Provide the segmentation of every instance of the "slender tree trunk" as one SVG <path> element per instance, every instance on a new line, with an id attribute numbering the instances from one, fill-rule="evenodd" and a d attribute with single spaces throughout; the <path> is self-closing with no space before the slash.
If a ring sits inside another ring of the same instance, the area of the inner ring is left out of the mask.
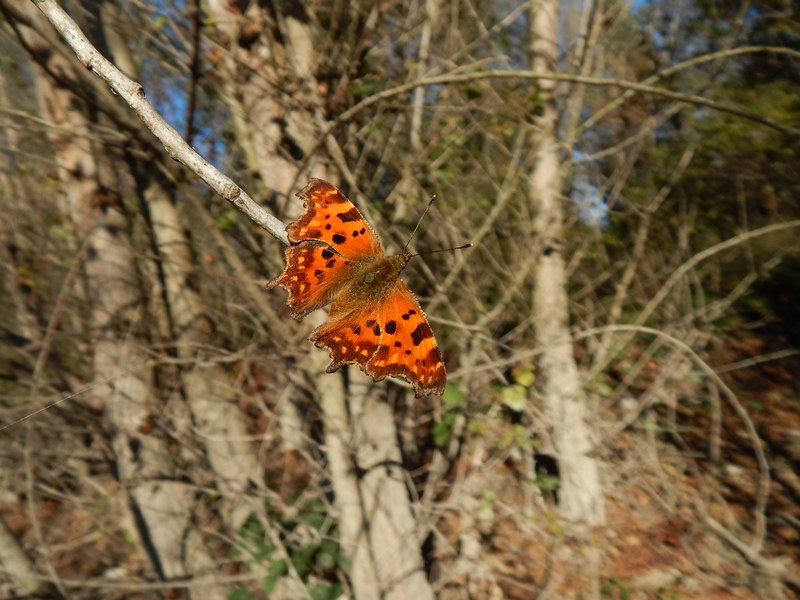
<path id="1" fill-rule="evenodd" d="M 350 577 L 356 598 L 412 598 L 423 600 L 434 596 L 426 577 L 408 490 L 397 468 L 379 468 L 374 465 L 395 464 L 401 459 L 392 412 L 386 403 L 372 403 L 364 410 L 365 387 L 355 383 L 346 388 L 340 375 L 324 374 L 329 359 L 325 353 L 308 345 L 308 357 L 299 365 L 317 385 L 326 441 L 325 447 L 340 523 L 342 548 L 346 551 L 351 565 Z M 269 15 L 258 5 L 250 5 L 242 15 L 220 0 L 209 0 L 207 5 L 229 42 L 227 101 L 237 121 L 238 140 L 245 140 L 245 155 L 251 170 L 259 173 L 268 190 L 294 195 L 289 186 L 298 172 L 294 162 L 282 157 L 283 147 L 294 146 L 307 155 L 315 146 L 322 126 L 324 84 L 315 80 L 314 68 L 320 59 L 315 53 L 313 19 L 297 14 L 274 16 L 283 37 L 270 39 Z M 290 411 L 281 417 L 286 433 L 299 429 L 300 417 L 288 403 L 282 405 Z M 325 144 L 332 162 L 347 173 L 342 151 L 330 137 Z M 308 316 L 303 323 L 310 330 L 324 318 L 322 312 Z M 319 165 L 311 171 L 315 176 L 326 177 L 325 159 L 312 158 Z M 296 92 L 291 96 L 280 92 L 289 83 Z M 291 214 L 298 214 L 299 205 L 291 206 Z M 255 36 L 240 44 L 244 34 Z M 286 58 L 281 62 L 276 59 L 276 52 Z"/>
<path id="2" fill-rule="evenodd" d="M 160 272 L 164 293 L 170 336 L 176 345 L 178 356 L 190 365 L 180 371 L 181 389 L 194 427 L 213 473 L 217 486 L 223 497 L 222 510 L 223 521 L 235 533 L 250 515 L 258 509 L 256 497 L 247 493 L 249 486 L 261 487 L 262 475 L 253 446 L 247 442 L 247 431 L 242 415 L 228 397 L 228 378 L 222 369 L 205 361 L 199 348 L 214 347 L 213 326 L 197 293 L 191 289 L 190 277 L 195 267 L 190 249 L 190 244 L 168 186 L 162 178 L 149 173 L 148 166 L 131 162 L 132 173 L 142 200 L 148 209 L 155 246 L 160 255 Z M 193 551 L 182 551 L 183 567 L 187 573 L 197 574 L 214 568 L 214 562 L 204 549 L 204 543 L 198 531 L 189 525 L 195 502 L 187 503 L 181 508 L 186 521 L 183 528 Z M 114 61 L 133 75 L 134 63 L 123 40 L 114 35 L 107 35 L 109 51 Z M 116 18 L 116 6 L 105 2 L 102 10 L 104 30 L 110 32 L 114 29 L 106 26 L 108 20 Z M 223 592 L 223 587 L 207 586 L 205 590 L 192 589 L 194 597 L 210 597 Z M 193 496 L 187 488 L 179 491 Z"/>
<path id="3" fill-rule="evenodd" d="M 542 349 L 540 364 L 548 423 L 552 428 L 554 445 L 560 473 L 559 510 L 564 519 L 593 526 L 604 524 L 604 502 L 597 459 L 591 456 L 594 445 L 587 419 L 586 401 L 573 352 L 569 323 L 567 284 L 563 251 L 563 212 L 561 201 L 557 130 L 558 116 L 554 82 L 539 81 L 537 91 L 541 106 L 535 120 L 531 143 L 535 153 L 533 169 L 529 181 L 530 198 L 535 213 L 534 232 L 541 243 L 541 253 L 536 273 L 533 297 L 534 321 L 538 342 Z M 558 0 L 533 0 L 531 6 L 531 53 L 533 70 L 556 70 L 558 30 Z"/>
<path id="4" fill-rule="evenodd" d="M 262 484 L 262 471 L 257 460 L 254 446 L 246 441 L 248 432 L 241 413 L 230 397 L 228 378 L 222 368 L 204 359 L 202 348 L 214 347 L 213 325 L 198 294 L 192 290 L 189 281 L 194 268 L 188 241 L 177 210 L 166 189 L 157 181 L 149 181 L 144 196 L 149 208 L 155 241 L 162 259 L 162 273 L 173 334 L 179 356 L 190 364 L 181 371 L 182 388 L 194 424 L 219 488 L 225 499 L 224 518 L 231 531 L 236 531 L 257 508 L 254 496 L 247 494 L 249 487 L 259 488 Z"/>

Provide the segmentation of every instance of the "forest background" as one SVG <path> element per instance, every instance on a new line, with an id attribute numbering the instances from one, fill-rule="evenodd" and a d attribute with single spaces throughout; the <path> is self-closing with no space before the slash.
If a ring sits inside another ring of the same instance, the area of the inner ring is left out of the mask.
<path id="1" fill-rule="evenodd" d="M 800 218 L 800 4 L 790 1 L 449 0 L 312 2 L 48 0 L 0 0 L 0 596 L 256 598 L 786 598 L 798 595 L 800 460 L 799 372 Z M 372 382 L 356 369 L 326 375 L 327 354 L 304 340 L 325 315 L 289 320 L 283 291 L 263 289 L 283 269 L 282 230 L 303 208 L 294 195 L 314 175 L 340 186 L 372 222 L 390 253 L 400 251 L 431 195 L 438 197 L 412 245 L 420 251 L 474 243 L 471 249 L 414 259 L 403 275 L 426 309 L 449 368 L 445 395 L 417 400 L 397 381 Z"/>

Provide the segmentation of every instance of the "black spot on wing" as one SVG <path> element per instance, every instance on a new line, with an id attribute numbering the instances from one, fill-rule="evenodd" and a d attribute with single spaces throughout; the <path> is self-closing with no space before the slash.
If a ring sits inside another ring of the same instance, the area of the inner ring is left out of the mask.
<path id="1" fill-rule="evenodd" d="M 387 333 L 391 335 L 395 333 L 397 326 L 397 325 L 396 321 L 392 320 L 386 323 L 384 328 L 386 332 Z"/>
<path id="2" fill-rule="evenodd" d="M 375 336 L 380 336 L 381 332 L 381 329 L 379 324 L 377 323 L 376 322 L 373 328 L 373 332 Z"/>
<path id="3" fill-rule="evenodd" d="M 442 362 L 441 355 L 438 347 L 434 347 L 434 348 L 430 350 L 428 354 L 421 362 L 425 367 L 431 368 L 438 364 Z"/>
<path id="4" fill-rule="evenodd" d="M 417 346 L 423 341 L 433 336 L 432 330 L 427 323 L 421 322 L 415 329 L 411 334 L 412 340 L 415 346 Z"/>
<path id="5" fill-rule="evenodd" d="M 337 233 L 332 236 L 332 241 L 336 244 L 342 244 L 345 240 L 346 242 L 346 237 L 338 233 Z"/>
<path id="6" fill-rule="evenodd" d="M 332 258 L 336 254 L 331 250 L 327 248 L 322 250 L 321 254 L 324 259 L 328 260 Z"/>
<path id="7" fill-rule="evenodd" d="M 345 212 L 339 213 L 335 216 L 343 223 L 356 221 L 361 220 L 361 216 L 357 209 L 354 207 L 349 210 Z"/>
<path id="8" fill-rule="evenodd" d="M 417 314 L 417 310 L 411 309 L 407 312 L 400 316 L 404 320 L 409 320 L 412 315 Z"/>

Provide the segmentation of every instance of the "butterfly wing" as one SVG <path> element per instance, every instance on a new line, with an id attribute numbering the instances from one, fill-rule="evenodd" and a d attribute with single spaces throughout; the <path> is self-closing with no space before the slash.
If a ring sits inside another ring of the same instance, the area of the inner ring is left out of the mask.
<path id="1" fill-rule="evenodd" d="M 344 364 L 357 364 L 377 381 L 387 376 L 402 377 L 414 385 L 416 398 L 431 394 L 442 395 L 446 381 L 445 367 L 436 340 L 424 313 L 414 295 L 402 281 L 398 280 L 374 305 L 332 318 L 312 333 L 310 340 L 318 347 L 325 347 L 329 349 L 332 361 L 327 370 L 331 373 Z M 332 316 L 338 313 L 335 302 L 330 312 Z"/>
<path id="2" fill-rule="evenodd" d="M 351 260 L 356 260 L 368 257 L 382 257 L 383 253 L 378 237 L 355 206 L 333 185 L 317 178 L 311 178 L 308 184 L 298 195 L 305 202 L 305 213 L 287 228 L 287 233 L 291 243 L 296 244 L 308 240 L 314 240 L 324 242 L 344 257 Z"/>
<path id="3" fill-rule="evenodd" d="M 288 305 L 293 318 L 301 319 L 309 313 L 330 303 L 351 278 L 355 262 L 383 257 L 383 253 L 377 236 L 354 205 L 334 186 L 320 179 L 312 178 L 298 196 L 304 200 L 305 212 L 299 219 L 287 227 L 290 245 L 285 252 L 287 265 L 282 274 L 267 285 L 267 289 L 280 285 L 289 291 Z"/>
<path id="4" fill-rule="evenodd" d="M 330 248 L 326 243 L 314 241 L 306 241 L 296 245 L 291 245 L 285 249 L 286 267 L 280 276 L 267 284 L 267 290 L 279 285 L 290 291 L 287 302 L 292 318 L 301 319 L 309 313 L 330 303 L 342 285 L 352 274 L 353 264 Z"/>

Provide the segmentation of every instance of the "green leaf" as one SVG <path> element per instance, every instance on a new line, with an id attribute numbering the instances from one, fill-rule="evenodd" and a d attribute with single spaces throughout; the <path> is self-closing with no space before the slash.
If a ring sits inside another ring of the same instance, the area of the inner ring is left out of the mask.
<path id="1" fill-rule="evenodd" d="M 308 592 L 313 600 L 334 600 L 340 597 L 342 593 L 341 585 L 337 584 L 330 585 L 316 585 Z"/>
<path id="2" fill-rule="evenodd" d="M 447 385 L 443 394 L 442 399 L 444 406 L 448 409 L 456 409 L 461 407 L 465 396 L 465 394 L 456 387 L 451 385 Z"/>
<path id="3" fill-rule="evenodd" d="M 550 475 L 544 476 L 539 476 L 535 478 L 535 483 L 541 490 L 546 491 L 553 491 L 559 488 L 560 481 L 559 477 Z"/>
<path id="4" fill-rule="evenodd" d="M 243 588 L 235 588 L 229 592 L 227 596 L 228 600 L 257 600 L 257 597 L 252 594 L 247 590 Z"/>
<path id="5" fill-rule="evenodd" d="M 288 567 L 285 559 L 278 559 L 270 564 L 268 568 L 268 576 L 273 577 L 277 577 L 281 575 L 288 573 Z"/>
<path id="6" fill-rule="evenodd" d="M 225 209 L 215 220 L 215 224 L 218 229 L 222 231 L 230 230 L 235 227 L 239 220 L 240 214 L 237 210 L 231 209 Z"/>
<path id="7" fill-rule="evenodd" d="M 603 378 L 599 377 L 589 383 L 587 387 L 589 389 L 597 394 L 602 397 L 609 397 L 613 392 L 613 388 Z"/>
<path id="8" fill-rule="evenodd" d="M 351 86 L 350 91 L 354 96 L 366 96 L 370 95 L 374 93 L 378 90 L 378 82 L 360 81 Z"/>
<path id="9" fill-rule="evenodd" d="M 308 573 L 310 563 L 318 548 L 316 545 L 310 544 L 294 550 L 291 554 L 291 560 L 298 574 L 302 577 Z"/>
<path id="10" fill-rule="evenodd" d="M 274 576 L 269 576 L 264 579 L 262 587 L 263 587 L 264 591 L 268 594 L 272 593 L 275 589 L 278 581 L 278 577 Z"/>
<path id="11" fill-rule="evenodd" d="M 452 435 L 452 426 L 442 421 L 435 424 L 433 430 L 433 438 L 434 444 L 438 447 L 444 447 L 449 443 Z"/>
<path id="12" fill-rule="evenodd" d="M 519 412 L 523 410 L 527 402 L 527 389 L 523 386 L 519 384 L 510 385 L 501 389 L 501 402 L 509 408 L 515 411 Z"/>
<path id="13" fill-rule="evenodd" d="M 267 576 L 263 582 L 263 588 L 268 594 L 273 592 L 280 578 L 288 573 L 288 567 L 287 562 L 282 558 L 271 563 L 268 568 Z"/>
<path id="14" fill-rule="evenodd" d="M 317 565 L 322 569 L 326 571 L 332 569 L 336 566 L 339 552 L 339 546 L 338 541 L 326 539 L 321 542 L 317 559 Z"/>
<path id="15" fill-rule="evenodd" d="M 532 365 L 520 365 L 512 370 L 512 374 L 516 383 L 527 388 L 531 387 L 535 381 L 536 377 Z"/>
<path id="16" fill-rule="evenodd" d="M 467 423 L 467 430 L 478 435 L 482 436 L 488 434 L 488 425 L 485 421 L 481 420 L 472 420 Z"/>

